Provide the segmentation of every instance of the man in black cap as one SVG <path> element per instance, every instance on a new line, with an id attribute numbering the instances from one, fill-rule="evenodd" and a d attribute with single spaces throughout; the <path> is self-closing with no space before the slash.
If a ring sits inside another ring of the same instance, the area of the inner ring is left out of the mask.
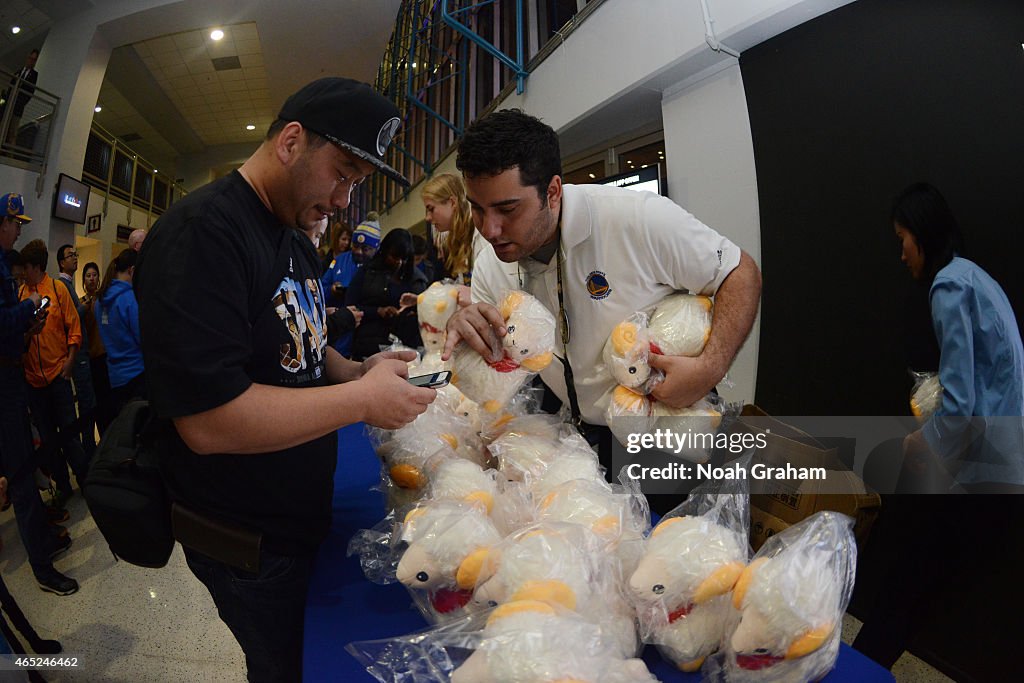
<path id="1" fill-rule="evenodd" d="M 170 419 L 161 441 L 162 469 L 174 506 L 175 529 L 192 572 L 208 587 L 220 614 L 245 651 L 250 681 L 301 680 L 302 628 L 307 588 L 313 557 L 330 524 L 338 428 L 359 421 L 389 429 L 399 428 L 423 412 L 437 394 L 406 382 L 410 352 L 377 354 L 361 364 L 344 359 L 328 346 L 319 259 L 306 236 L 293 228 L 308 231 L 337 208 L 346 208 L 352 189 L 376 170 L 405 183 L 383 158 L 400 121 L 396 107 L 363 83 L 328 77 L 305 86 L 287 100 L 260 147 L 238 170 L 194 192 L 172 206 L 153 227 L 142 248 L 134 280 L 140 311 L 141 338 L 151 404 L 160 419 Z"/>

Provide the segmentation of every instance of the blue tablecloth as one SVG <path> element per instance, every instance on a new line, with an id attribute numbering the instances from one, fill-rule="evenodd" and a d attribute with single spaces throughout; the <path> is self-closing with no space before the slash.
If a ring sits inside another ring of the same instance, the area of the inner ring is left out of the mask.
<path id="1" fill-rule="evenodd" d="M 363 433 L 363 425 L 357 424 L 339 431 L 339 451 L 333 505 L 333 522 L 330 534 L 320 550 L 312 577 L 306 611 L 304 643 L 304 680 L 310 682 L 333 681 L 358 682 L 374 680 L 343 647 L 351 641 L 380 639 L 403 635 L 425 628 L 426 624 L 400 584 L 382 586 L 370 583 L 363 576 L 357 558 L 345 558 L 349 538 L 359 529 L 372 527 L 383 518 L 382 494 L 368 490 L 379 481 L 379 463 Z M 841 648 L 836 668 L 824 679 L 824 683 L 893 683 L 892 674 L 844 644 Z M 644 651 L 644 659 L 653 673 L 664 682 L 698 683 L 700 674 L 683 674 L 662 660 L 653 646 Z"/>

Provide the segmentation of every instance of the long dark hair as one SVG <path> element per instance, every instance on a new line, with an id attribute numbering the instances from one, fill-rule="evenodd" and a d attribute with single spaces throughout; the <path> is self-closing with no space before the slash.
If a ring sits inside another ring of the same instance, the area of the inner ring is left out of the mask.
<path id="1" fill-rule="evenodd" d="M 102 299 L 107 292 L 117 274 L 125 272 L 136 265 L 138 254 L 139 253 L 130 248 L 122 251 L 109 265 L 97 293 L 97 298 Z"/>
<path id="2" fill-rule="evenodd" d="M 937 272 L 947 265 L 955 255 L 965 256 L 965 244 L 958 224 L 944 197 L 936 187 L 924 182 L 911 184 L 894 199 L 891 216 L 891 221 L 907 230 L 915 239 L 924 256 L 924 273 L 928 282 L 933 280 Z"/>
<path id="3" fill-rule="evenodd" d="M 411 232 L 405 229 L 397 228 L 388 232 L 381 241 L 379 248 L 367 266 L 375 269 L 388 271 L 390 269 L 385 262 L 385 256 L 391 255 L 404 260 L 402 265 L 397 274 L 398 278 L 404 282 L 411 280 L 414 266 L 414 252 Z"/>

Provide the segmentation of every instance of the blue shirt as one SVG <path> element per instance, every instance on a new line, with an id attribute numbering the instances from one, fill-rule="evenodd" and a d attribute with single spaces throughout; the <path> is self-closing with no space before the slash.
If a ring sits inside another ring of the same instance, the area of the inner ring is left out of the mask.
<path id="1" fill-rule="evenodd" d="M 24 339 L 24 334 L 30 326 L 34 313 L 35 307 L 31 300 L 19 301 L 18 294 L 18 287 L 7 265 L 6 252 L 0 248 L 0 357 L 9 358 L 16 358 L 21 356 L 25 348 Z"/>
<path id="2" fill-rule="evenodd" d="M 340 307 L 344 306 L 344 299 L 335 299 L 331 292 L 332 285 L 337 283 L 344 287 L 348 288 L 360 265 L 355 262 L 351 251 L 346 251 L 331 262 L 321 279 L 322 286 L 327 297 L 327 306 Z"/>
<path id="3" fill-rule="evenodd" d="M 144 371 L 143 358 L 140 340 L 138 305 L 131 284 L 116 279 L 111 281 L 109 288 L 101 300 L 97 301 L 95 313 L 101 338 L 107 351 L 107 365 L 111 386 L 116 388 L 125 385 Z"/>
<path id="4" fill-rule="evenodd" d="M 1003 290 L 988 274 L 971 261 L 956 257 L 936 274 L 929 293 L 934 330 L 941 349 L 939 375 L 943 390 L 942 405 L 922 429 L 932 451 L 945 458 L 962 458 L 963 462 L 955 478 L 962 483 L 999 482 L 1024 485 L 1024 393 L 1024 349 L 1014 313 Z M 972 421 L 971 428 L 983 432 L 983 438 L 975 440 L 965 454 L 959 447 L 968 429 L 968 422 L 962 417 L 986 418 Z"/>

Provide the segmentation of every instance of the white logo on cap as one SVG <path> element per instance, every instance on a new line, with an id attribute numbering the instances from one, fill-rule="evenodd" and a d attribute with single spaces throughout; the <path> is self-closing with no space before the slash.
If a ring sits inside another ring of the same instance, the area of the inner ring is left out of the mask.
<path id="1" fill-rule="evenodd" d="M 377 147 L 377 152 L 379 156 L 383 156 L 388 146 L 389 146 L 401 123 L 399 117 L 393 117 L 384 123 L 378 134 L 376 143 Z"/>

